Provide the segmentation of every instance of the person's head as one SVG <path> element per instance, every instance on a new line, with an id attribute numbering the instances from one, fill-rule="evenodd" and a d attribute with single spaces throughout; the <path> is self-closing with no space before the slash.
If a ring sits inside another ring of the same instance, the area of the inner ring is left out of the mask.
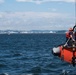
<path id="1" fill-rule="evenodd" d="M 72 30 L 73 32 L 73 28 L 69 28 L 70 33 Z"/>

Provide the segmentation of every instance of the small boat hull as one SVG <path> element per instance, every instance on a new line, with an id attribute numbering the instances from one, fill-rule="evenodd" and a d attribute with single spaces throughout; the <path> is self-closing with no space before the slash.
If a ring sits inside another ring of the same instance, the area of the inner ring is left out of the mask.
<path id="1" fill-rule="evenodd" d="M 72 63 L 73 59 L 72 61 L 73 57 L 74 55 L 76 58 L 76 51 L 74 52 L 71 50 L 74 48 L 62 48 L 62 46 L 58 47 L 60 48 L 60 58 L 67 62 Z"/>
<path id="2" fill-rule="evenodd" d="M 61 59 L 69 63 L 73 64 L 73 67 L 76 63 L 76 48 L 63 48 L 62 46 L 58 46 L 60 47 L 55 48 L 54 47 L 52 51 L 53 55 L 57 56 Z"/>

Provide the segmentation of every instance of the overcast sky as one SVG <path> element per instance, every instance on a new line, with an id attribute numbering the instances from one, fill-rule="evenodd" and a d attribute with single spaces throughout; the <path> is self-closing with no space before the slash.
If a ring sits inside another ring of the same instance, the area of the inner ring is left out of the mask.
<path id="1" fill-rule="evenodd" d="M 67 30 L 69 27 L 73 27 L 75 23 L 75 0 L 0 0 L 0 30 L 8 30 L 6 29 L 15 30 Z"/>

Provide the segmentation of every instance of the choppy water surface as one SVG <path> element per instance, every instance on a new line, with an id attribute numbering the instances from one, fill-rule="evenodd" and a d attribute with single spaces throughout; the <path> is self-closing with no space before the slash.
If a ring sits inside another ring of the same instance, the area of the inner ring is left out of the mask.
<path id="1" fill-rule="evenodd" d="M 63 34 L 13 34 L 9 35 L 5 34 L 1 34 L 0 37 L 0 75 L 29 75 L 27 74 L 32 75 L 76 75 L 76 67 L 74 67 L 71 65 L 63 61 L 62 61 L 57 57 L 53 56 L 51 52 L 52 48 L 59 45 L 59 44 L 63 44 L 65 41 L 65 35 Z"/>

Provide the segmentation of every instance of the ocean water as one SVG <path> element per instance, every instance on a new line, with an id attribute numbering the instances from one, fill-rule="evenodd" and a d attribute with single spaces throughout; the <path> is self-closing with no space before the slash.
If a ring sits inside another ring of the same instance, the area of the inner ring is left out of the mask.
<path id="1" fill-rule="evenodd" d="M 66 43 L 65 42 L 65 34 L 9 34 L 11 35 L 4 34 L 0 34 L 0 75 L 76 75 L 76 67 L 74 67 L 70 64 L 69 64 L 66 62 L 61 60 L 57 57 L 52 55 L 52 51 L 51 53 L 53 47 L 57 47 L 58 45 Z"/>

